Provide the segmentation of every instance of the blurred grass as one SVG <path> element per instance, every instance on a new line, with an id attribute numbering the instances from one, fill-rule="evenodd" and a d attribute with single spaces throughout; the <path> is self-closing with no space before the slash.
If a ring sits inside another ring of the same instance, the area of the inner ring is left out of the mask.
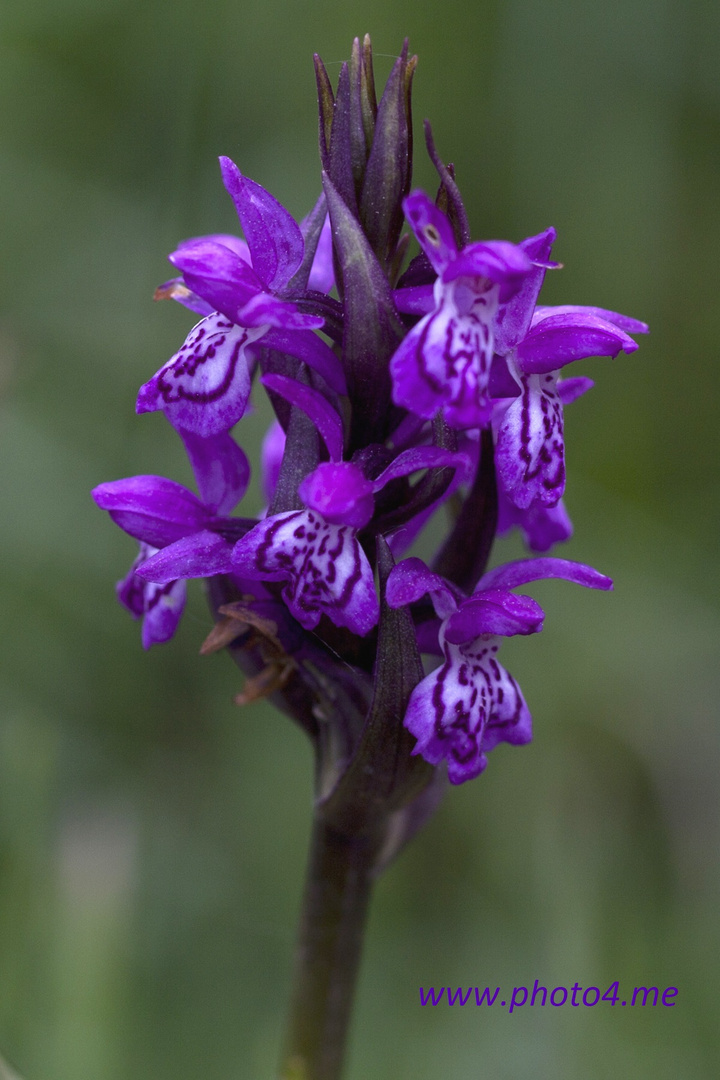
<path id="1" fill-rule="evenodd" d="M 534 589 L 548 615 L 538 639 L 508 642 L 503 657 L 522 685 L 536 720 L 536 740 L 526 749 L 498 748 L 482 781 L 451 793 L 435 820 L 379 885 L 360 990 L 350 1080 L 459 1077 L 710 1080 L 718 1072 L 718 688 L 717 253 L 720 239 L 718 9 L 699 3 L 458 2 L 418 9 L 409 3 L 212 3 L 110 0 L 7 0 L 0 15 L 0 190 L 3 204 L 0 336 L 1 535 L 0 766 L 0 1048 L 25 1080 L 271 1077 L 285 1004 L 311 797 L 311 757 L 299 734 L 267 707 L 239 712 L 229 704 L 240 679 L 225 657 L 197 657 L 208 621 L 198 589 L 175 643 L 142 654 L 137 628 L 114 603 L 113 584 L 132 558 L 133 545 L 92 506 L 87 491 L 100 481 L 144 471 L 189 479 L 179 446 L 161 418 L 133 415 L 135 389 L 175 350 L 190 322 L 186 311 L 149 302 L 154 286 L 168 275 L 164 256 L 182 236 L 233 229 L 233 211 L 219 181 L 216 156 L 226 152 L 300 216 L 318 192 L 312 51 L 320 51 L 334 77 L 354 35 L 370 29 L 378 53 L 395 53 L 406 33 L 417 53 L 416 118 L 431 116 L 442 155 L 455 160 L 476 236 L 522 237 L 554 223 L 564 271 L 548 277 L 545 302 L 594 303 L 645 318 L 654 331 L 634 357 L 585 364 L 597 387 L 568 412 L 569 506 L 577 531 L 566 552 L 615 576 L 615 594 L 598 596 L 551 581 Z M 675 985 L 680 993 L 673 1009 L 431 1010 L 418 1007 L 418 985 L 531 984 L 536 977 L 553 985 Z M 265 418 L 264 412 L 247 421 L 245 445 L 256 449 Z M 420 149 L 417 182 L 434 184 Z"/>

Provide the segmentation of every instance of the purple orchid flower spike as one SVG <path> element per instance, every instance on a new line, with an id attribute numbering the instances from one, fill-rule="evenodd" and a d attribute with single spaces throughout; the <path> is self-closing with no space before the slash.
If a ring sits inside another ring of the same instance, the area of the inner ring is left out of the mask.
<path id="1" fill-rule="evenodd" d="M 487 423 L 491 413 L 488 386 L 494 349 L 494 327 L 500 302 L 507 302 L 522 285 L 523 279 L 532 271 L 532 262 L 520 247 L 505 241 L 492 241 L 471 244 L 459 251 L 448 219 L 422 191 L 414 191 L 404 201 L 405 214 L 425 254 L 438 275 L 433 292 L 433 308 L 407 335 L 394 354 L 390 367 L 393 383 L 393 401 L 420 416 L 430 419 L 442 407 L 447 423 L 456 428 L 480 427 Z M 408 298 L 411 310 L 417 311 L 426 297 L 428 287 L 418 286 Z"/>
<path id="2" fill-rule="evenodd" d="M 542 629 L 544 612 L 532 598 L 514 595 L 510 590 L 529 581 L 547 578 L 562 578 L 590 588 L 612 589 L 612 581 L 588 566 L 554 558 L 523 560 L 501 566 L 484 575 L 471 597 L 465 598 L 448 581 L 430 571 L 420 559 L 410 558 L 396 565 L 389 577 L 385 596 L 390 607 L 406 606 L 429 594 L 440 622 L 438 637 L 439 649 L 444 658 L 441 666 L 420 682 L 411 693 L 404 724 L 417 740 L 414 752 L 435 766 L 447 758 L 449 780 L 457 785 L 480 774 L 487 766 L 487 753 L 502 741 L 518 746 L 532 739 L 531 715 L 516 681 L 496 660 L 502 637 L 535 633 Z"/>
<path id="3" fill-rule="evenodd" d="M 538 306 L 555 239 L 552 227 L 517 244 L 499 240 L 474 242 L 454 168 L 442 160 L 426 122 L 426 146 L 440 183 L 436 202 L 412 187 L 413 153 L 411 92 L 416 61 L 405 41 L 381 96 L 376 93 L 370 40 L 356 41 L 335 87 L 316 56 L 322 195 L 299 225 L 270 193 L 222 157 L 222 180 L 237 210 L 242 238 L 220 232 L 183 241 L 169 258 L 179 276 L 159 287 L 155 297 L 176 299 L 199 318 L 183 345 L 138 392 L 137 412 L 162 411 L 185 445 L 198 493 L 162 476 L 144 475 L 99 485 L 93 493 L 98 505 L 141 546 L 137 560 L 117 589 L 119 599 L 142 624 L 144 647 L 170 639 L 182 614 L 187 579 L 203 578 L 214 625 L 201 651 L 227 650 L 247 678 L 237 704 L 268 697 L 309 735 L 315 752 L 314 822 L 292 1010 L 281 1073 L 339 1078 L 367 901 L 375 878 L 435 810 L 448 777 L 457 785 L 482 773 L 496 744 L 522 745 L 532 738 L 532 717 L 518 684 L 498 660 L 503 637 L 537 634 L 545 616 L 537 601 L 516 591 L 534 579 L 561 578 L 594 589 L 610 589 L 613 582 L 589 567 L 543 554 L 573 532 L 562 498 L 565 485 L 563 409 L 593 385 L 585 376 L 562 377 L 564 368 L 582 358 L 632 352 L 645 323 L 599 308 Z M 231 433 L 249 406 L 252 385 L 277 416 L 262 446 L 259 477 L 269 506 L 257 519 L 232 516 L 249 483 L 250 464 Z M 487 568 L 496 538 L 515 527 L 538 557 Z M 422 540 L 440 540 L 429 567 L 417 557 L 396 562 L 440 508 L 444 509 Z M 406 266 L 406 220 L 422 251 Z M 428 674 L 422 654 L 439 658 Z"/>

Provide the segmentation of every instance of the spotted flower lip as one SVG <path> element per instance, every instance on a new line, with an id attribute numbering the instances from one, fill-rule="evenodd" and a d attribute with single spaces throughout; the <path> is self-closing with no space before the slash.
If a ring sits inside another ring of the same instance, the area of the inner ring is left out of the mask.
<path id="1" fill-rule="evenodd" d="M 139 391 L 136 410 L 140 413 L 161 409 L 174 427 L 205 437 L 229 430 L 243 415 L 247 407 L 251 386 L 247 347 L 264 336 L 265 328 L 246 328 L 235 325 L 225 316 L 216 312 L 204 319 L 192 329 L 181 349 Z"/>
<path id="2" fill-rule="evenodd" d="M 307 508 L 274 515 L 260 522 L 236 544 L 233 554 L 234 572 L 246 578 L 286 582 L 282 595 L 294 617 L 307 629 L 315 628 L 324 613 L 337 625 L 364 636 L 376 625 L 379 615 L 379 603 L 375 590 L 373 573 L 356 532 L 368 524 L 374 512 L 374 495 L 393 480 L 423 469 L 450 467 L 469 471 L 469 460 L 466 455 L 430 446 L 403 451 L 372 481 L 367 480 L 360 468 L 351 462 L 323 462 L 301 482 L 298 493 Z"/>
<path id="3" fill-rule="evenodd" d="M 496 659 L 501 637 L 536 633 L 542 629 L 544 614 L 541 607 L 531 597 L 514 595 L 510 590 L 538 579 L 562 578 L 590 588 L 611 590 L 613 581 L 586 565 L 549 557 L 531 560 L 521 560 L 500 566 L 484 575 L 471 597 L 464 597 L 451 583 L 429 570 L 421 560 L 412 557 L 398 564 L 389 575 L 385 596 L 390 607 L 400 607 L 413 603 L 429 593 L 439 619 L 438 643 L 443 664 L 419 683 L 412 692 L 404 722 L 417 741 L 414 751 L 435 766 L 447 759 L 449 780 L 457 785 L 480 774 L 487 765 L 487 753 L 501 741 L 517 745 L 529 742 L 532 732 L 531 717 L 519 686 Z"/>
<path id="4" fill-rule="evenodd" d="M 375 590 L 372 570 L 351 526 L 332 524 L 316 511 L 307 509 L 275 515 L 261 522 L 235 546 L 232 559 L 235 572 L 243 577 L 268 581 L 285 581 L 282 596 L 291 613 L 304 628 L 315 629 L 323 613 L 337 625 L 363 637 L 375 626 L 379 617 L 379 603 Z"/>
<path id="5" fill-rule="evenodd" d="M 481 427 L 488 421 L 492 410 L 488 386 L 494 350 L 494 327 L 500 303 L 508 301 L 521 287 L 523 278 L 532 271 L 532 262 L 521 247 L 505 241 L 476 242 L 458 250 L 449 221 L 423 192 L 415 191 L 404 200 L 405 213 L 423 251 L 438 276 L 433 289 L 433 307 L 402 341 L 392 358 L 390 366 L 395 403 L 422 417 L 431 418 L 441 408 L 447 422 L 457 428 Z M 416 293 L 411 308 L 424 299 Z"/>
<path id="6" fill-rule="evenodd" d="M 537 504 L 550 508 L 558 504 L 565 490 L 565 466 L 563 405 L 579 396 L 592 383 L 579 377 L 558 382 L 559 372 L 570 363 L 593 356 L 616 356 L 620 351 L 631 353 L 639 347 L 625 328 L 637 333 L 647 331 L 646 323 L 598 308 L 567 307 L 559 309 L 543 307 L 535 310 L 530 319 L 527 333 L 507 355 L 508 366 L 519 387 L 519 395 L 508 403 L 497 429 L 496 463 L 502 485 L 510 501 L 523 511 Z"/>

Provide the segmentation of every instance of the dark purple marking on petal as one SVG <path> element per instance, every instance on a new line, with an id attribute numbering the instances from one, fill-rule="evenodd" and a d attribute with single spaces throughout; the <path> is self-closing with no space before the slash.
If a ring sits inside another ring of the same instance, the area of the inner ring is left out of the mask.
<path id="1" fill-rule="evenodd" d="M 393 400 L 417 415 L 430 418 L 443 406 L 447 423 L 456 428 L 477 427 L 485 423 L 489 416 L 488 383 L 493 353 L 493 323 L 498 301 L 498 287 L 486 281 L 461 278 L 447 286 L 436 285 L 437 310 L 423 319 L 406 337 L 392 358 L 390 368 L 393 381 Z"/>
<path id="2" fill-rule="evenodd" d="M 487 764 L 486 753 L 502 740 L 520 745 L 529 740 L 531 732 L 530 714 L 515 680 L 497 661 L 498 638 L 482 636 L 459 646 L 447 641 L 441 628 L 440 638 L 445 662 L 417 686 L 411 696 L 404 724 L 419 741 L 415 750 L 435 765 L 447 758 L 450 782 L 460 783 L 479 775 Z"/>
<path id="3" fill-rule="evenodd" d="M 405 215 L 420 245 L 436 272 L 441 273 L 449 263 L 457 257 L 458 251 L 451 225 L 446 216 L 430 199 L 422 190 L 415 190 L 402 202 Z"/>
<path id="4" fill-rule="evenodd" d="M 375 591 L 372 571 L 351 527 L 327 522 L 312 510 L 288 512 L 262 522 L 236 545 L 234 559 L 238 573 L 271 581 L 287 579 L 282 595 L 294 617 L 307 629 L 314 629 L 324 612 L 337 626 L 344 626 L 362 637 L 376 624 L 379 616 L 379 605 Z"/>
<path id="5" fill-rule="evenodd" d="M 205 437 L 229 430 L 244 414 L 250 391 L 250 380 L 246 347 L 263 336 L 265 328 L 246 329 L 236 326 L 222 315 L 216 313 L 203 320 L 194 327 L 182 347 L 139 392 L 136 407 L 138 413 L 163 409 L 172 425 Z"/>
<path id="6" fill-rule="evenodd" d="M 565 474 L 562 403 L 556 389 L 556 373 L 545 375 L 521 375 L 521 396 L 511 402 L 504 415 L 498 431 L 496 454 L 497 468 L 507 495 L 520 509 L 526 509 L 536 500 L 547 506 L 557 505 L 564 492 Z"/>
<path id="7" fill-rule="evenodd" d="M 172 581 L 162 585 L 148 583 L 144 586 L 145 598 L 145 610 L 141 638 L 142 646 L 148 650 L 152 645 L 164 643 L 173 637 L 185 607 L 186 595 L 185 581 Z"/>

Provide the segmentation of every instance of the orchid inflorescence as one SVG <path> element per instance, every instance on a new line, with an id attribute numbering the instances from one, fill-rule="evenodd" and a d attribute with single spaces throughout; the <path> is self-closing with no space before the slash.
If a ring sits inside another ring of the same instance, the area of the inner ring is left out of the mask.
<path id="1" fill-rule="evenodd" d="M 470 240 L 466 213 L 451 166 L 443 165 L 426 124 L 427 150 L 440 178 L 436 199 L 412 187 L 411 86 L 415 62 L 404 48 L 377 103 L 368 38 L 342 67 L 336 93 L 317 57 L 323 194 L 300 225 L 274 197 L 223 156 L 221 177 L 237 211 L 244 239 L 221 233 L 183 241 L 169 258 L 179 275 L 160 287 L 157 296 L 173 298 L 201 317 L 178 352 L 139 390 L 137 412 L 162 411 L 185 445 L 199 494 L 169 479 L 149 474 L 102 484 L 93 493 L 97 504 L 140 544 L 139 556 L 117 590 L 120 601 L 142 622 L 144 647 L 171 639 L 183 611 L 187 579 L 205 578 L 216 623 L 204 650 L 227 647 L 249 677 L 241 701 L 269 695 L 309 733 L 318 751 L 320 793 L 336 800 L 339 816 L 382 804 L 388 814 L 415 803 L 415 819 L 443 760 L 454 784 L 479 775 L 497 743 L 523 744 L 531 739 L 531 716 L 517 683 L 496 659 L 502 638 L 541 630 L 543 609 L 514 589 L 540 578 L 562 578 L 593 589 L 611 589 L 611 580 L 588 566 L 544 554 L 572 533 L 566 509 L 563 408 L 593 386 L 586 376 L 561 377 L 576 359 L 632 352 L 645 323 L 596 307 L 537 305 L 556 232 L 551 228 L 520 242 Z M 277 417 L 265 438 L 260 466 L 268 507 L 260 519 L 232 515 L 248 488 L 251 467 L 234 431 L 249 409 L 253 386 L 265 389 Z M 537 556 L 486 569 L 494 537 L 516 527 Z M 434 515 L 447 515 L 444 538 L 431 565 L 406 552 Z M 420 655 L 441 657 L 427 675 Z M 413 236 L 421 250 L 405 265 Z"/>

